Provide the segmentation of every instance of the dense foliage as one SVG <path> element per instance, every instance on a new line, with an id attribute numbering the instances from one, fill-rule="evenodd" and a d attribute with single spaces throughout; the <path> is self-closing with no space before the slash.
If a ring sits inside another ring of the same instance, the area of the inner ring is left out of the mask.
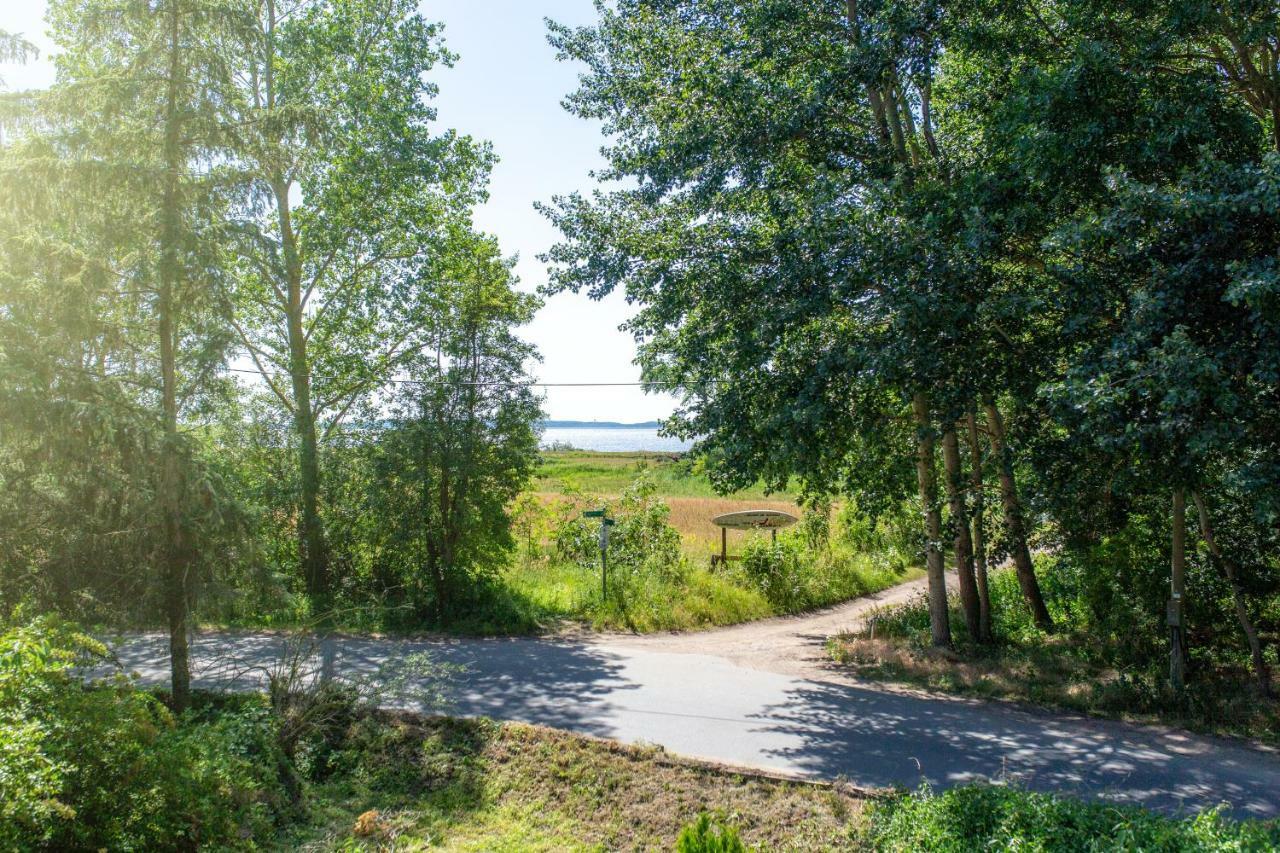
<path id="1" fill-rule="evenodd" d="M 1212 810 L 1196 816 L 1172 819 L 1136 807 L 1080 802 L 1005 786 L 973 785 L 937 793 L 927 790 L 894 799 L 874 811 L 867 841 L 873 849 L 888 851 L 970 851 L 975 849 L 1018 850 L 1251 851 L 1273 849 L 1280 840 L 1280 828 L 1268 824 L 1231 822 Z"/>
<path id="2" fill-rule="evenodd" d="M 1280 9 L 1250 0 L 858 0 L 600 0 L 592 26 L 549 26 L 552 46 L 583 71 L 567 109 L 604 127 L 606 164 L 597 191 L 553 199 L 542 209 L 560 231 L 546 292 L 625 293 L 645 379 L 681 396 L 667 429 L 699 444 L 662 476 L 679 488 L 792 490 L 808 510 L 796 530 L 746 541 L 738 560 L 704 564 L 649 472 L 599 497 L 567 487 L 558 498 L 530 489 L 539 465 L 533 347 L 518 337 L 542 303 L 519 287 L 512 260 L 472 222 L 495 160 L 488 146 L 436 122 L 434 77 L 455 59 L 413 0 L 49 0 L 56 77 L 49 88 L 0 97 L 0 624 L 0 772 L 0 847 L 59 849 L 249 846 L 305 812 L 308 787 L 338 779 L 379 792 L 480 801 L 479 752 L 499 740 L 484 724 L 394 729 L 361 708 L 361 685 L 307 665 L 334 627 L 532 632 L 565 615 L 611 629 L 691 628 L 801 611 L 885 587 L 923 564 L 929 595 L 879 616 L 842 653 L 879 667 L 877 641 L 914 656 L 898 671 L 930 684 L 1275 737 L 1280 612 Z M 899 797 L 877 811 L 869 843 L 882 848 L 1097 847 L 1099 837 L 1139 849 L 1263 849 L 1280 842 L 1271 826 L 1236 826 L 1211 813 L 1178 822 L 999 787 Z M 191 693 L 188 639 L 197 620 L 295 626 L 263 697 L 213 700 Z M 95 626 L 166 626 L 171 679 L 167 693 L 145 693 L 116 669 L 104 645 L 60 618 Z M 741 849 L 706 816 L 679 834 L 680 849 Z M 32 58 L 33 45 L 0 30 L 0 63 Z M 364 811 L 356 834 L 382 837 L 378 812 Z M 602 510 L 615 522 L 605 543 L 587 510 Z M 554 765 L 543 786 L 579 777 Z M 984 666 L 1000 679 L 961 683 Z"/>
<path id="3" fill-rule="evenodd" d="M 945 551 L 955 563 L 964 632 L 983 641 L 994 639 L 987 569 L 1009 558 L 1027 610 L 1041 632 L 1055 628 L 1031 557 L 1034 546 L 1069 552 L 1118 597 L 1137 595 L 1151 647 L 1163 641 L 1167 678 L 1179 688 L 1198 657 L 1224 655 L 1250 662 L 1258 690 L 1270 693 L 1280 575 L 1274 545 L 1280 488 L 1274 464 L 1280 394 L 1275 266 L 1277 159 L 1273 62 L 1280 18 L 1253 3 L 1047 1 L 1029 4 L 723 0 L 625 0 L 603 8 L 593 26 L 552 28 L 551 42 L 584 71 L 570 111 L 604 123 L 609 164 L 599 190 L 556 199 L 544 209 L 565 237 L 547 256 L 555 272 L 550 290 L 622 291 L 640 307 L 629 326 L 640 342 L 645 378 L 677 388 L 684 401 L 668 427 L 699 442 L 715 478 L 727 490 L 761 478 L 779 488 L 796 477 L 810 495 L 841 494 L 872 510 L 916 496 L 921 514 L 920 543 L 930 572 L 930 640 L 945 647 L 953 639 L 943 569 Z M 1082 559 L 1102 541 L 1138 534 L 1147 546 L 1126 561 Z"/>
<path id="4" fill-rule="evenodd" d="M 372 451 L 372 477 L 367 526 L 372 532 L 370 570 L 387 591 L 421 614 L 431 609 L 440 622 L 464 612 L 480 577 L 491 581 L 508 561 L 514 545 L 508 508 L 529 481 L 538 459 L 536 421 L 543 413 L 524 372 L 526 362 L 537 354 L 513 334 L 512 327 L 530 321 L 537 301 L 512 290 L 510 264 L 496 255 L 496 247 L 486 244 L 442 279 L 425 334 L 428 344 L 405 364 L 406 377 L 391 396 L 390 415 Z"/>
<path id="5" fill-rule="evenodd" d="M 486 145 L 436 126 L 430 73 L 453 60 L 433 26 L 408 2 L 231 0 L 117 4 L 58 0 L 48 8 L 57 77 L 49 89 L 5 95 L 0 169 L 0 612 L 53 610 L 95 624 L 168 624 L 175 708 L 189 703 L 187 644 L 191 614 L 327 623 L 339 608 L 376 602 L 439 622 L 454 615 L 446 598 L 466 599 L 478 577 L 491 577 L 511 547 L 507 506 L 533 473 L 539 410 L 525 371 L 537 354 L 514 331 L 530 320 L 539 302 L 518 291 L 510 260 L 470 222 L 494 161 Z M 31 46 L 5 37 L 4 58 L 23 59 Z"/>
<path id="6" fill-rule="evenodd" d="M 293 807 L 277 774 L 280 762 L 274 723 L 260 702 L 251 701 L 210 716 L 178 719 L 155 697 L 136 688 L 126 677 L 112 669 L 106 647 L 68 625 L 50 618 L 7 629 L 0 637 L 0 840 L 5 849 L 188 849 L 236 843 L 251 834 L 269 832 L 275 819 Z M 87 673 L 99 674 L 89 685 L 82 680 Z"/>

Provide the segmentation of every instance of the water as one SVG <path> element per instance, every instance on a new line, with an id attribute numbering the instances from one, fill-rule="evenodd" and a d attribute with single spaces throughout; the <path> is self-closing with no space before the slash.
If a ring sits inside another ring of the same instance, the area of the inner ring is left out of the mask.
<path id="1" fill-rule="evenodd" d="M 553 444 L 568 444 L 578 449 L 614 452 L 638 451 L 681 452 L 688 450 L 693 443 L 676 438 L 659 436 L 656 428 L 579 428 L 549 427 L 544 430 L 541 441 L 544 448 Z"/>

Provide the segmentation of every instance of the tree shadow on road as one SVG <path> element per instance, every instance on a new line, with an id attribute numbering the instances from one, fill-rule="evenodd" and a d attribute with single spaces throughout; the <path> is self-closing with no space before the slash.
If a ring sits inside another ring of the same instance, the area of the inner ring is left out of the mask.
<path id="1" fill-rule="evenodd" d="M 619 736 L 603 719 L 610 706 L 609 693 L 637 688 L 622 675 L 622 659 L 606 651 L 567 642 L 524 638 L 417 641 L 336 637 L 329 640 L 327 665 L 344 676 L 375 680 L 405 657 L 426 653 L 434 666 L 422 678 L 438 679 L 441 667 L 453 671 L 442 683 L 415 683 L 412 673 L 381 697 L 378 704 L 394 709 L 522 721 L 604 737 Z M 192 644 L 192 682 L 199 688 L 217 690 L 257 690 L 265 688 L 265 672 L 284 652 L 287 640 L 279 636 L 218 634 L 197 637 Z M 143 683 L 162 684 L 168 675 L 167 639 L 151 635 L 130 640 L 116 647 L 116 655 L 126 671 L 137 671 Z"/>
<path id="2" fill-rule="evenodd" d="M 845 775 L 858 784 L 914 787 L 924 782 L 942 788 L 983 779 L 1018 783 L 1029 788 L 1139 804 L 1168 812 L 1197 810 L 1226 802 L 1239 817 L 1273 817 L 1280 813 L 1280 761 L 1266 776 L 1255 772 L 1261 756 L 1242 756 L 1243 747 L 1226 744 L 1207 749 L 1209 742 L 1177 732 L 1085 719 L 1032 713 L 1003 704 L 932 698 L 832 683 L 806 682 L 788 692 L 786 702 L 768 707 L 757 717 L 801 745 L 771 749 L 768 754 L 788 759 L 805 772 L 827 778 Z"/>

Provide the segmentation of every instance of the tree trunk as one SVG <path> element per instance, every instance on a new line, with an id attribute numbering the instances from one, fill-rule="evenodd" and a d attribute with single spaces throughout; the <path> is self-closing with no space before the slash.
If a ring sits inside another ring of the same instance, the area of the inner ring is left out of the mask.
<path id="1" fill-rule="evenodd" d="M 983 404 L 988 420 L 989 438 L 997 463 L 1005 525 L 1010 540 L 1015 570 L 1023 596 L 1027 603 L 1036 625 L 1043 631 L 1050 632 L 1054 629 L 1053 621 L 1045 605 L 1034 569 L 1027 541 L 1026 530 L 1020 501 L 1017 493 L 1012 464 L 1006 445 L 1003 420 L 994 400 L 988 398 Z"/>
<path id="2" fill-rule="evenodd" d="M 1173 490 L 1171 545 L 1171 598 L 1168 610 L 1168 620 L 1170 631 L 1170 684 L 1174 690 L 1181 691 L 1185 685 L 1186 665 L 1185 633 L 1184 624 L 1185 613 L 1184 602 L 1185 580 L 1185 537 L 1186 531 L 1185 490 L 1180 487 Z"/>
<path id="3" fill-rule="evenodd" d="M 179 713 L 190 706 L 190 682 L 187 609 L 188 605 L 188 551 L 183 542 L 181 465 L 177 419 L 175 304 L 174 293 L 179 275 L 179 246 L 181 227 L 179 184 L 182 169 L 181 144 L 178 109 L 178 89 L 181 64 L 179 16 L 176 4 L 169 4 L 169 62 L 165 116 L 165 171 L 162 206 L 160 281 L 157 306 L 161 369 L 163 438 L 159 501 L 163 517 L 164 595 L 169 634 L 172 706 Z"/>
<path id="4" fill-rule="evenodd" d="M 975 412 L 971 408 L 967 416 L 968 437 L 970 456 L 970 479 L 972 495 L 972 543 L 975 565 L 975 577 L 979 600 L 979 640 L 985 643 L 993 640 L 987 560 L 983 527 L 985 500 L 981 453 Z"/>
<path id="5" fill-rule="evenodd" d="M 952 643 L 949 621 L 944 561 L 940 546 L 942 536 L 940 511 L 938 506 L 934 452 L 934 441 L 927 398 L 921 391 L 913 395 L 913 411 L 918 431 L 917 442 L 917 475 L 926 539 L 926 564 L 928 580 L 931 638 L 934 646 L 949 647 Z"/>
<path id="6" fill-rule="evenodd" d="M 974 568 L 973 551 L 962 479 L 963 475 L 957 434 L 954 425 L 949 424 L 943 435 L 943 452 L 949 508 L 954 531 L 954 559 L 958 577 L 959 592 L 968 635 L 973 641 L 981 641 L 981 624 L 979 599 Z"/>
<path id="7" fill-rule="evenodd" d="M 298 533 L 301 565 L 306 591 L 315 617 L 323 630 L 330 620 L 332 607 L 329 571 L 329 554 L 323 521 L 319 508 L 321 483 L 316 415 L 311 397 L 311 377 L 306 335 L 303 323 L 305 310 L 302 283 L 303 269 L 292 217 L 290 194 L 291 183 L 283 173 L 271 176 L 270 184 L 276 208 L 285 275 L 284 303 L 294 423 L 299 443 L 299 522 Z M 272 112 L 276 106 L 274 66 L 274 39 L 277 20 L 274 0 L 268 0 L 264 74 L 267 110 Z"/>
<path id="8" fill-rule="evenodd" d="M 295 358 L 291 371 L 293 389 L 296 406 L 295 425 L 299 442 L 300 504 L 299 536 L 302 566 L 307 594 L 317 615 L 327 611 L 331 607 L 328 571 L 328 552 L 323 523 L 319 508 L 321 480 L 320 475 L 318 440 L 314 414 L 311 409 L 309 370 L 298 362 L 305 364 L 305 353 L 299 358 Z"/>
<path id="9" fill-rule="evenodd" d="M 450 540 L 452 489 L 449 452 L 444 450 L 440 456 L 440 481 L 438 497 L 439 528 L 437 533 L 439 538 L 437 549 L 438 558 L 433 575 L 433 581 L 435 588 L 438 616 L 442 622 L 450 616 L 449 577 L 453 556 L 450 546 Z"/>
<path id="10" fill-rule="evenodd" d="M 318 436 L 311 394 L 311 378 L 306 336 L 303 324 L 302 269 L 292 222 L 287 183 L 281 180 L 273 183 L 286 273 L 286 313 L 290 374 L 295 426 L 299 443 L 300 513 L 298 536 L 305 587 L 314 613 L 323 621 L 331 608 L 328 547 L 319 507 L 321 485 Z"/>
<path id="11" fill-rule="evenodd" d="M 1249 614 L 1244 594 L 1239 582 L 1239 576 L 1234 563 L 1226 559 L 1220 550 L 1213 531 L 1205 502 L 1200 492 L 1192 492 L 1192 498 L 1197 508 L 1201 535 L 1209 549 L 1214 564 L 1227 580 L 1231 589 L 1235 612 L 1250 649 L 1254 670 L 1261 692 L 1269 698 L 1272 694 L 1270 672 L 1257 631 Z"/>

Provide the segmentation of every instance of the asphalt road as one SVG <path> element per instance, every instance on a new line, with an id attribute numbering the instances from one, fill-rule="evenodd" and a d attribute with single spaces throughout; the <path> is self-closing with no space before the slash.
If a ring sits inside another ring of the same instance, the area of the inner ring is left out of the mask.
<path id="1" fill-rule="evenodd" d="M 377 680 L 388 667 L 418 651 L 459 668 L 445 689 L 447 704 L 423 697 L 412 678 L 382 700 L 389 707 L 521 721 L 629 742 L 657 743 L 672 753 L 807 777 L 845 780 L 859 786 L 946 786 L 979 779 L 1011 779 L 1032 788 L 1135 803 L 1170 812 L 1197 810 L 1222 803 L 1237 817 L 1280 817 L 1280 757 L 1274 751 L 1178 731 L 1025 710 L 1012 706 L 894 690 L 849 680 L 812 657 L 836 617 L 854 619 L 865 610 L 865 601 L 812 617 L 766 622 L 756 628 L 653 638 L 499 639 L 414 641 L 348 637 L 331 639 L 330 659 L 337 672 Z M 196 684 L 207 687 L 247 687 L 280 656 L 281 640 L 263 635 L 210 634 L 197 637 L 192 648 Z M 122 663 L 148 681 L 163 682 L 167 675 L 167 646 L 163 637 L 151 635 L 127 640 L 116 649 Z M 791 639 L 792 653 L 773 657 L 786 664 L 760 670 L 726 653 L 736 635 L 743 643 L 773 635 L 775 648 Z"/>

